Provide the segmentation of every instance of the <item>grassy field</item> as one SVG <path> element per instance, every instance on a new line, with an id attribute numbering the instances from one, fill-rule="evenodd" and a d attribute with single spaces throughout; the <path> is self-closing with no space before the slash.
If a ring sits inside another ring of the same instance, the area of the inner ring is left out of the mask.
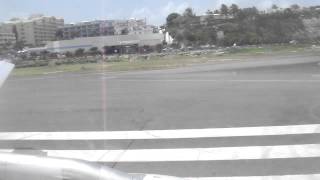
<path id="1" fill-rule="evenodd" d="M 15 69 L 13 73 L 14 76 L 41 75 L 51 74 L 65 72 L 105 72 L 122 71 L 145 70 L 165 69 L 189 66 L 194 64 L 198 64 L 211 62 L 219 62 L 226 61 L 226 59 L 231 60 L 235 59 L 239 60 L 244 59 L 255 56 L 271 56 L 283 54 L 283 55 L 290 54 L 310 53 L 311 52 L 315 53 L 320 51 L 311 47 L 311 45 L 280 45 L 276 46 L 252 47 L 240 48 L 236 48 L 224 49 L 221 53 L 213 52 L 201 54 L 196 53 L 169 55 L 161 57 L 157 56 L 152 56 L 148 59 L 142 58 L 137 58 L 133 60 L 125 59 L 121 59 L 116 62 L 104 62 L 98 63 L 76 64 L 53 66 L 34 67 L 22 68 Z"/>
<path id="2" fill-rule="evenodd" d="M 118 71 L 146 70 L 165 69 L 170 68 L 174 68 L 186 66 L 192 64 L 204 63 L 208 61 L 203 58 L 198 59 L 196 58 L 189 58 L 172 57 L 160 59 L 156 58 L 152 58 L 148 60 L 143 60 L 139 59 L 134 61 L 124 60 L 117 62 L 106 62 L 96 63 L 76 64 L 53 66 L 34 67 L 22 68 L 15 69 L 12 74 L 15 76 L 40 75 L 43 75 L 64 72 L 100 72 L 105 71 L 109 72 Z"/>

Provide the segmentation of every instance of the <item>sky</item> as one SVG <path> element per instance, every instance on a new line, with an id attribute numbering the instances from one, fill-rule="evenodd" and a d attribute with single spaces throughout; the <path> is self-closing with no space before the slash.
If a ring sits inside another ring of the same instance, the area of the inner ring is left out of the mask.
<path id="1" fill-rule="evenodd" d="M 77 22 L 100 19 L 117 19 L 140 18 L 147 19 L 148 24 L 160 25 L 164 23 L 167 15 L 173 12 L 182 13 L 187 7 L 192 7 L 197 14 L 203 14 L 209 9 L 213 10 L 219 8 L 222 3 L 229 5 L 235 3 L 242 7 L 248 7 L 255 6 L 261 9 L 268 9 L 272 4 L 276 4 L 280 7 L 287 7 L 292 4 L 298 4 L 302 6 L 320 5 L 320 0 L 0 0 L 0 22 L 9 20 L 10 18 L 17 17 L 27 17 L 31 14 L 42 14 L 50 16 L 64 17 L 66 23 Z"/>

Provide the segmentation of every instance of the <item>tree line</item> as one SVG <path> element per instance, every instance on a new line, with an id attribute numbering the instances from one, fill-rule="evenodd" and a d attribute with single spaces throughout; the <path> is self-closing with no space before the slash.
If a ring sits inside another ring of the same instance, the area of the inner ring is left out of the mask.
<path id="1" fill-rule="evenodd" d="M 192 8 L 188 8 L 182 13 L 171 13 L 167 18 L 165 28 L 174 39 L 176 44 L 188 46 L 196 46 L 210 44 L 228 46 L 235 44 L 240 45 L 271 44 L 269 43 L 287 43 L 293 40 L 300 41 L 309 41 L 303 19 L 308 18 L 320 18 L 320 7 L 308 7 L 310 8 L 301 7 L 296 4 L 284 9 L 280 8 L 276 5 L 274 5 L 267 11 L 259 11 L 256 7 L 242 8 L 235 4 L 229 6 L 222 4 L 220 9 L 214 10 L 208 10 L 205 15 L 199 16 L 195 14 Z"/>

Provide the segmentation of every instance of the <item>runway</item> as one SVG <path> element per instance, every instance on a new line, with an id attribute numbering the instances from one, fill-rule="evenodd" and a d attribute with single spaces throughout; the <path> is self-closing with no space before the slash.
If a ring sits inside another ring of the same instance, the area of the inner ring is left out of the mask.
<path id="1" fill-rule="evenodd" d="M 13 149 L 42 149 L 50 156 L 82 159 L 102 163 L 130 173 L 145 173 L 169 175 L 204 180 L 281 179 L 318 179 L 320 162 L 320 96 L 318 95 L 320 86 L 320 59 L 316 56 L 303 57 L 281 57 L 261 60 L 258 65 L 246 62 L 218 66 L 214 64 L 199 65 L 180 69 L 118 73 L 62 73 L 31 77 L 11 77 L 0 91 L 0 148 L 4 151 L 13 151 Z"/>

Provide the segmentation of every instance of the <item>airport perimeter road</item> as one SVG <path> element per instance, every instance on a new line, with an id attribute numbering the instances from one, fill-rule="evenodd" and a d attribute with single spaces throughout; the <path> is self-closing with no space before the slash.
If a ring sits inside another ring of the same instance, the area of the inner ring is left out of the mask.
<path id="1" fill-rule="evenodd" d="M 261 179 L 265 178 L 294 179 L 319 179 L 320 153 L 320 58 L 316 56 L 306 57 L 279 57 L 267 58 L 256 63 L 249 62 L 233 63 L 226 65 L 199 65 L 182 69 L 119 73 L 97 73 L 85 74 L 67 73 L 28 77 L 11 77 L 0 91 L 0 149 L 29 148 L 44 149 L 52 156 L 77 158 L 100 162 L 128 172 L 163 174 L 185 177 L 194 177 L 226 179 L 233 177 L 237 179 Z"/>

